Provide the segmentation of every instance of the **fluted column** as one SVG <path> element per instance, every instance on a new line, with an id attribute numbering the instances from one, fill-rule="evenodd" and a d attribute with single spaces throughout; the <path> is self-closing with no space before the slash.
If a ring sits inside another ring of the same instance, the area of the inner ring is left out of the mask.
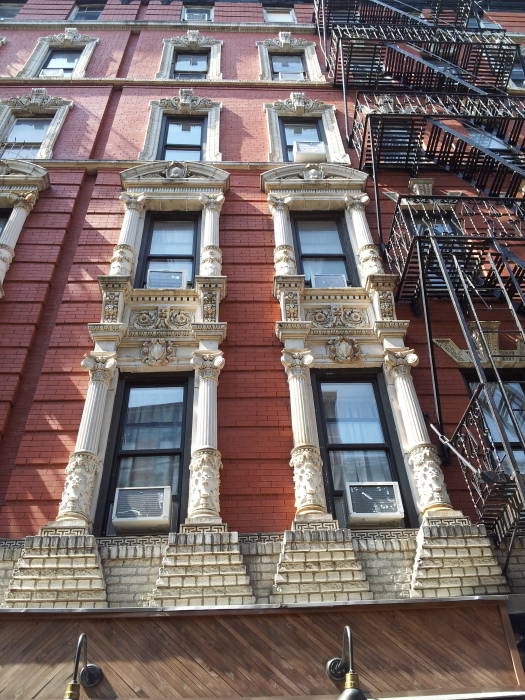
<path id="1" fill-rule="evenodd" d="M 275 243 L 274 252 L 274 262 L 276 275 L 296 275 L 296 266 L 291 225 L 288 206 L 284 198 L 270 195 L 268 199 L 273 219 Z"/>
<path id="2" fill-rule="evenodd" d="M 12 204 L 13 208 L 10 215 L 0 236 L 0 298 L 4 296 L 2 286 L 7 272 L 15 255 L 15 248 L 19 237 L 27 217 L 29 213 L 32 209 L 37 199 L 37 194 L 33 192 L 28 192 L 15 195 L 9 195 L 6 197 Z"/>
<path id="3" fill-rule="evenodd" d="M 217 276 L 221 275 L 222 255 L 219 244 L 219 226 L 220 212 L 224 201 L 224 197 L 221 193 L 220 195 L 204 195 L 199 198 L 203 204 L 201 243 L 200 275 L 205 276 Z"/>
<path id="4" fill-rule="evenodd" d="M 439 456 L 436 449 L 431 443 L 423 415 L 419 403 L 411 374 L 411 367 L 418 365 L 418 356 L 411 350 L 406 348 L 401 350 L 391 349 L 386 351 L 384 359 L 386 369 L 392 377 L 396 393 L 399 410 L 402 417 L 405 436 L 405 447 L 408 454 L 408 461 L 411 472 L 412 481 L 415 488 L 419 511 L 421 515 L 430 510 L 451 509 L 450 501 L 445 484 Z"/>
<path id="5" fill-rule="evenodd" d="M 135 247 L 141 218 L 141 214 L 144 208 L 144 199 L 142 195 L 132 195 L 125 193 L 118 198 L 125 204 L 125 213 L 120 232 L 118 244 L 114 247 L 109 274 L 113 276 L 130 276 L 132 272 L 137 252 Z"/>
<path id="6" fill-rule="evenodd" d="M 312 392 L 310 381 L 309 368 L 313 361 L 313 357 L 309 350 L 288 350 L 284 349 L 281 360 L 285 368 L 288 379 L 290 396 L 292 427 L 294 446 L 292 450 L 290 465 L 293 469 L 295 496 L 296 517 L 327 514 L 323 483 L 322 464 L 320 454 Z"/>
<path id="7" fill-rule="evenodd" d="M 198 380 L 198 395 L 196 424 L 192 441 L 192 453 L 191 457 L 187 524 L 198 522 L 213 523 L 221 523 L 219 496 L 221 461 L 221 455 L 217 448 L 217 392 L 218 378 L 225 361 L 221 351 L 198 350 L 193 355 L 192 361 Z"/>
<path id="8" fill-rule="evenodd" d="M 346 197 L 345 201 L 346 205 L 345 214 L 348 230 L 353 233 L 353 244 L 361 280 L 364 286 L 367 277 L 370 275 L 383 273 L 383 267 L 379 251 L 373 240 L 368 223 L 365 209 L 370 200 L 367 194 L 360 194 L 362 195 L 351 197 Z"/>
<path id="9" fill-rule="evenodd" d="M 82 366 L 89 370 L 90 378 L 74 452 L 70 456 L 66 470 L 66 478 L 58 513 L 57 520 L 81 520 L 89 523 L 91 511 L 93 490 L 97 476 L 101 468 L 101 461 L 98 455 L 98 449 L 108 389 L 117 365 L 114 354 L 97 354 L 91 353 L 84 358 Z"/>

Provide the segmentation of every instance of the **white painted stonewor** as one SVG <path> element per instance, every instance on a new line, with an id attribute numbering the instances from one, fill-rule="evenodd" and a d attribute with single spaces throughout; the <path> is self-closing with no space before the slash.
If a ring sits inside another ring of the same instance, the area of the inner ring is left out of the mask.
<path id="1" fill-rule="evenodd" d="M 12 202 L 13 208 L 10 215 L 0 236 L 0 296 L 3 296 L 2 286 L 7 272 L 14 257 L 16 245 L 28 214 L 35 204 L 37 197 L 36 193 L 31 192 L 18 195 L 8 195 L 4 197 Z"/>
<path id="2" fill-rule="evenodd" d="M 218 378 L 224 363 L 222 351 L 208 351 L 200 350 L 193 353 L 192 361 L 198 380 L 198 398 L 196 423 L 192 444 L 192 456 L 190 466 L 190 473 L 187 523 L 203 522 L 210 523 L 221 523 L 219 498 L 220 472 L 222 467 L 221 456 L 217 448 L 217 392 Z"/>
<path id="3" fill-rule="evenodd" d="M 205 276 L 221 276 L 222 256 L 219 244 L 219 225 L 220 213 L 224 199 L 224 195 L 204 195 L 199 198 L 203 205 L 202 218 L 201 254 L 200 265 L 200 275 Z"/>
<path id="4" fill-rule="evenodd" d="M 98 448 L 108 388 L 116 368 L 116 360 L 113 354 L 104 354 L 98 355 L 90 354 L 83 359 L 82 366 L 89 370 L 90 378 L 83 411 L 74 452 L 70 456 L 66 472 L 66 480 L 63 491 L 57 519 L 78 519 L 89 522 L 90 518 L 93 489 L 97 475 L 101 467 L 101 461 L 98 455 Z"/>
<path id="5" fill-rule="evenodd" d="M 275 244 L 274 251 L 274 262 L 276 275 L 296 275 L 296 265 L 293 244 L 293 239 L 290 220 L 287 203 L 284 198 L 270 195 L 268 199 L 273 219 Z"/>
<path id="6" fill-rule="evenodd" d="M 412 480 L 415 486 L 419 512 L 423 513 L 431 509 L 443 508 L 447 509 L 451 508 L 450 501 L 445 484 L 439 457 L 435 448 L 431 443 L 412 379 L 411 367 L 418 365 L 418 357 L 412 350 L 408 349 L 397 350 L 391 349 L 385 353 L 385 367 L 393 378 L 398 404 L 402 415 L 406 442 L 405 447 L 408 454 L 408 460 L 411 471 Z"/>
<path id="7" fill-rule="evenodd" d="M 127 276 L 131 275 L 135 261 L 137 252 L 135 248 L 135 243 L 137 239 L 141 220 L 141 214 L 144 208 L 143 197 L 124 193 L 118 198 L 125 203 L 125 212 L 118 243 L 114 249 L 109 274 L 113 276 Z"/>
<path id="8" fill-rule="evenodd" d="M 345 214 L 348 229 L 350 233 L 358 267 L 362 284 L 366 283 L 366 279 L 370 274 L 383 274 L 383 267 L 379 251 L 373 240 L 366 216 L 365 208 L 370 200 L 367 194 L 362 194 L 352 197 L 347 197 L 345 200 L 346 205 Z"/>
<path id="9" fill-rule="evenodd" d="M 322 475 L 322 467 L 309 372 L 309 367 L 313 361 L 313 355 L 307 350 L 284 350 L 281 359 L 287 374 L 289 386 L 294 447 L 292 451 L 290 464 L 294 471 L 294 479 L 296 516 L 316 514 L 327 514 Z"/>

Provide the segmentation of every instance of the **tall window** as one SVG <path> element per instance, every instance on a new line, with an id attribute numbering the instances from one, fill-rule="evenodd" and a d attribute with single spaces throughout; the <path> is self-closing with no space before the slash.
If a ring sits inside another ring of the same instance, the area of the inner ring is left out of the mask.
<path id="1" fill-rule="evenodd" d="M 303 80 L 307 77 L 304 65 L 304 58 L 302 54 L 270 54 L 271 67 L 273 80 L 281 80 L 285 81 L 296 80 Z"/>
<path id="2" fill-rule="evenodd" d="M 307 147 L 319 144 L 324 144 L 324 136 L 321 124 L 321 120 L 317 119 L 312 120 L 288 118 L 281 118 L 280 121 L 284 160 L 290 162 L 294 162 L 294 143 L 298 143 L 296 150 L 302 143 Z"/>
<path id="3" fill-rule="evenodd" d="M 161 142 L 159 146 L 158 158 L 164 160 L 191 161 L 199 161 L 202 157 L 204 135 L 205 133 L 205 118 L 199 118 L 171 117 L 169 116 L 164 118 L 164 126 L 161 137 Z"/>
<path id="4" fill-rule="evenodd" d="M 8 20 L 16 17 L 23 3 L 0 2 L 0 20 Z"/>
<path id="5" fill-rule="evenodd" d="M 187 5 L 183 7 L 182 20 L 188 22 L 204 22 L 211 21 L 213 18 L 212 8 L 210 7 L 194 5 Z"/>
<path id="6" fill-rule="evenodd" d="M 32 158 L 37 156 L 48 129 L 51 122 L 51 118 L 16 118 L 7 136 L 3 152 L 1 157 L 14 159 L 19 158 Z"/>
<path id="7" fill-rule="evenodd" d="M 176 79 L 184 79 L 203 80 L 207 78 L 209 62 L 209 52 L 199 53 L 177 52 L 174 58 L 172 77 Z"/>
<path id="8" fill-rule="evenodd" d="M 171 487 L 172 527 L 178 522 L 180 511 L 186 425 L 185 410 L 187 403 L 188 384 L 186 379 L 174 379 L 172 374 L 171 379 L 153 380 L 147 377 L 125 377 L 119 389 L 120 399 L 117 406 L 117 414 L 114 419 L 114 452 L 109 475 L 106 471 L 101 490 L 106 495 L 103 519 L 107 533 L 112 534 L 112 518 L 116 489 L 131 489 L 122 495 L 120 507 L 135 509 L 140 513 L 139 499 L 143 500 L 147 492 L 137 492 L 135 488 Z M 160 488 L 151 494 L 153 498 L 165 493 Z"/>
<path id="9" fill-rule="evenodd" d="M 306 286 L 330 288 L 335 287 L 359 286 L 357 271 L 346 228 L 342 216 L 336 217 L 331 217 L 324 214 L 313 214 L 311 215 L 296 215 L 293 220 L 296 247 L 300 273 L 305 275 L 305 282 Z"/>
<path id="10" fill-rule="evenodd" d="M 145 238 L 138 271 L 137 287 L 156 288 L 162 289 L 171 288 L 185 288 L 193 284 L 195 272 L 195 263 L 198 240 L 198 220 L 196 216 L 176 215 L 161 217 L 150 217 L 147 234 Z"/>
<path id="11" fill-rule="evenodd" d="M 71 13 L 69 19 L 82 20 L 97 20 L 105 7 L 105 2 L 83 2 L 77 2 Z"/>
<path id="12" fill-rule="evenodd" d="M 78 62 L 82 52 L 81 50 L 72 50 L 52 49 L 40 71 L 40 77 L 61 75 L 71 77 Z"/>
<path id="13" fill-rule="evenodd" d="M 320 377 L 317 381 L 321 448 L 327 486 L 327 497 L 333 512 L 343 527 L 352 522 L 352 513 L 358 512 L 374 516 L 399 512 L 399 503 L 397 480 L 393 467 L 392 450 L 387 434 L 386 423 L 380 407 L 377 383 L 371 380 L 342 381 L 338 379 Z"/>

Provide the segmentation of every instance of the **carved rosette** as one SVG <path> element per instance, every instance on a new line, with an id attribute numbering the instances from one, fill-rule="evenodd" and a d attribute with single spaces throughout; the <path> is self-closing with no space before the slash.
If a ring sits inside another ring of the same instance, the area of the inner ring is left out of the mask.
<path id="1" fill-rule="evenodd" d="M 328 353 L 332 361 L 340 363 L 350 362 L 359 359 L 361 352 L 359 344 L 354 339 L 343 336 L 327 340 L 327 347 Z"/>
<path id="2" fill-rule="evenodd" d="M 117 276 L 130 276 L 133 267 L 134 257 L 134 251 L 132 247 L 126 244 L 117 244 L 113 250 L 113 255 L 111 259 L 110 271 L 110 275 Z"/>
<path id="3" fill-rule="evenodd" d="M 192 456 L 189 468 L 190 472 L 190 477 L 188 511 L 188 520 L 215 519 L 220 519 L 219 491 L 220 483 L 220 472 L 222 465 L 220 452 L 216 449 L 206 448 L 195 451 Z"/>
<path id="4" fill-rule="evenodd" d="M 418 357 L 412 349 L 395 350 L 389 349 L 385 354 L 384 359 L 384 363 L 387 370 L 395 376 L 410 376 L 411 368 L 417 366 L 419 359 Z"/>
<path id="5" fill-rule="evenodd" d="M 290 464 L 293 469 L 293 477 L 295 489 L 295 499 L 296 515 L 304 515 L 311 513 L 326 512 L 323 482 L 322 477 L 322 463 L 319 448 L 310 445 L 296 447 L 292 450 Z"/>
<path id="6" fill-rule="evenodd" d="M 382 320 L 393 320 L 395 317 L 394 305 L 394 301 L 392 292 L 388 291 L 379 291 L 378 294 L 380 315 Z"/>
<path id="7" fill-rule="evenodd" d="M 120 292 L 107 291 L 103 293 L 102 320 L 103 323 L 114 323 L 118 322 L 119 300 Z"/>
<path id="8" fill-rule="evenodd" d="M 212 381 L 216 383 L 218 382 L 219 374 L 225 363 L 222 351 L 209 352 L 205 351 L 195 351 L 192 358 L 191 363 L 198 371 L 199 379 L 202 380 Z"/>
<path id="9" fill-rule="evenodd" d="M 281 276 L 292 275 L 296 275 L 296 266 L 293 248 L 288 245 L 279 245 L 274 250 L 274 262 L 276 275 Z"/>
<path id="10" fill-rule="evenodd" d="M 80 518 L 86 521 L 90 521 L 90 510 L 95 479 L 101 468 L 101 461 L 95 454 L 87 452 L 75 452 L 70 455 L 65 472 L 66 477 L 57 519 L 74 518 Z"/>
<path id="11" fill-rule="evenodd" d="M 309 372 L 309 367 L 315 359 L 309 350 L 301 350 L 293 351 L 284 349 L 282 353 L 281 360 L 287 374 L 288 378 L 295 377 L 303 379 L 307 377 Z"/>
<path id="12" fill-rule="evenodd" d="M 450 507 L 450 499 L 447 492 L 438 454 L 436 448 L 431 444 L 422 444 L 414 447 L 408 452 L 408 461 L 411 468 L 418 495 L 419 504 L 421 512 L 435 506 L 442 505 Z"/>
<path id="13" fill-rule="evenodd" d="M 114 354 L 103 355 L 89 354 L 84 357 L 81 363 L 81 366 L 89 371 L 91 382 L 99 382 L 108 388 L 117 365 L 117 362 Z"/>
<path id="14" fill-rule="evenodd" d="M 382 261 L 377 246 L 373 244 L 366 244 L 359 249 L 358 256 L 359 264 L 365 275 L 366 276 L 379 274 L 383 274 L 384 272 Z"/>
<path id="15" fill-rule="evenodd" d="M 300 316 L 299 309 L 299 294 L 295 291 L 286 291 L 283 295 L 283 300 L 284 320 L 289 321 L 298 321 Z"/>
<path id="16" fill-rule="evenodd" d="M 202 250 L 200 264 L 200 274 L 204 276 L 217 276 L 221 274 L 222 260 L 222 254 L 220 248 L 214 245 L 207 245 Z"/>
<path id="17" fill-rule="evenodd" d="M 217 292 L 212 290 L 208 290 L 202 294 L 202 318 L 204 322 L 217 322 L 218 312 L 217 305 L 218 307 L 218 296 Z"/>
<path id="18" fill-rule="evenodd" d="M 174 345 L 171 341 L 162 339 L 155 339 L 153 340 L 145 341 L 142 346 L 141 353 L 142 362 L 149 366 L 169 364 L 175 357 L 176 353 L 176 349 Z"/>

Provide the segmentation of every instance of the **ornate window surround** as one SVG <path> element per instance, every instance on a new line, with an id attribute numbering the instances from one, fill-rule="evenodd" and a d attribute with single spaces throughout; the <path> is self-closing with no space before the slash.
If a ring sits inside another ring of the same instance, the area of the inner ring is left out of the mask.
<path id="1" fill-rule="evenodd" d="M 30 94 L 0 100 L 0 137 L 6 137 L 11 127 L 19 115 L 44 116 L 52 116 L 52 120 L 35 159 L 51 159 L 53 155 L 53 147 L 69 111 L 75 103 L 60 97 L 51 97 L 45 88 L 32 88 Z"/>
<path id="2" fill-rule="evenodd" d="M 220 69 L 221 59 L 221 49 L 223 44 L 222 40 L 212 38 L 201 35 L 200 30 L 188 30 L 186 35 L 163 39 L 163 49 L 159 69 L 155 77 L 160 80 L 167 80 L 171 78 L 171 72 L 175 51 L 179 49 L 186 50 L 209 49 L 209 63 L 208 67 L 207 80 L 222 80 L 222 74 Z"/>
<path id="3" fill-rule="evenodd" d="M 304 57 L 307 78 L 300 82 L 310 81 L 327 82 L 321 70 L 316 51 L 316 43 L 300 38 L 295 38 L 290 31 L 279 32 L 277 37 L 264 40 L 256 43 L 258 50 L 261 70 L 260 77 L 261 80 L 272 80 L 272 74 L 270 58 L 271 53 L 292 54 L 302 53 Z"/>
<path id="4" fill-rule="evenodd" d="M 319 100 L 308 98 L 304 92 L 291 92 L 289 98 L 283 101 L 279 100 L 264 105 L 268 118 L 268 124 L 270 147 L 269 162 L 284 162 L 283 149 L 279 124 L 279 117 L 294 117 L 321 118 L 326 140 L 328 162 L 346 164 L 350 164 L 350 156 L 346 154 L 335 116 L 335 106 L 327 104 Z"/>
<path id="5" fill-rule="evenodd" d="M 51 49 L 82 49 L 82 52 L 76 65 L 70 77 L 72 79 L 76 79 L 85 77 L 86 69 L 95 48 L 100 39 L 84 35 L 79 33 L 76 27 L 66 27 L 63 33 L 39 38 L 35 47 L 25 65 L 16 77 L 25 78 L 33 78 L 38 77 L 41 69 L 48 54 Z M 53 76 L 46 76 L 46 80 L 53 80 Z M 67 76 L 58 76 L 62 79 Z"/>
<path id="6" fill-rule="evenodd" d="M 215 162 L 222 160 L 222 155 L 219 151 L 220 117 L 221 104 L 213 101 L 209 98 L 196 96 L 191 88 L 180 88 L 178 97 L 163 99 L 150 102 L 150 116 L 145 138 L 144 146 L 137 159 L 151 161 L 156 159 L 161 131 L 163 115 L 180 115 L 207 116 L 206 136 L 202 161 Z"/>

